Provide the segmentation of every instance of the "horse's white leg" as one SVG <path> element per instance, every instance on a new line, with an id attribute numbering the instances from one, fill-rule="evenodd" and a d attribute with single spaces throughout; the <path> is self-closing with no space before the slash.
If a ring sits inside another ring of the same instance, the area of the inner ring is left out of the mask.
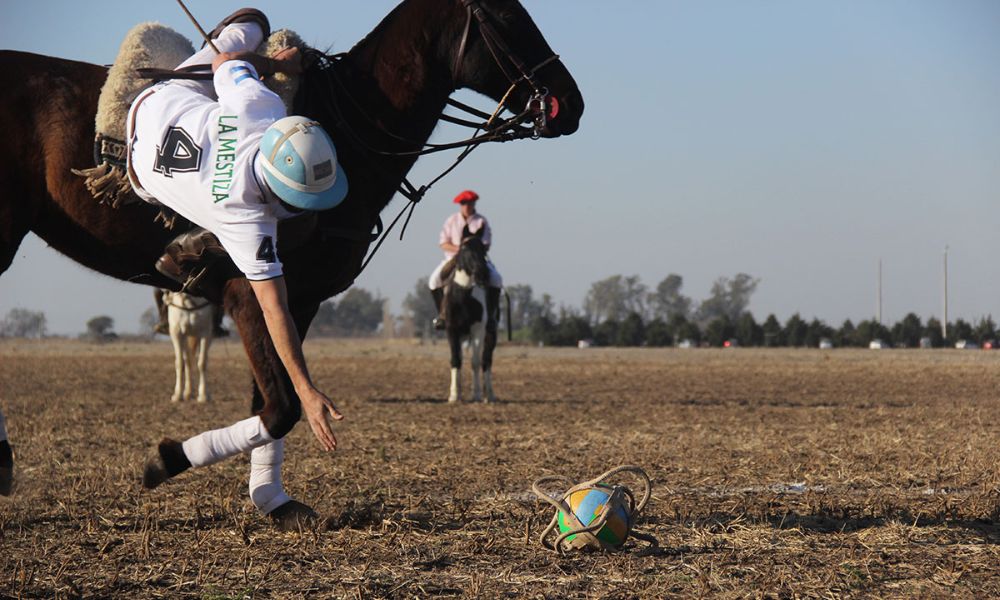
<path id="1" fill-rule="evenodd" d="M 461 372 L 460 368 L 452 367 L 451 370 L 451 381 L 449 398 L 448 402 L 453 403 L 461 401 Z"/>
<path id="2" fill-rule="evenodd" d="M 183 396 L 185 401 L 191 400 L 192 396 L 192 382 L 196 368 L 197 360 L 196 354 L 198 341 L 189 331 L 184 344 L 186 350 L 184 364 L 185 371 Z"/>
<path id="3" fill-rule="evenodd" d="M 175 386 L 171 401 L 176 402 L 180 401 L 182 397 L 182 378 L 184 374 L 184 348 L 181 346 L 180 333 L 177 329 L 178 324 L 174 322 L 175 315 L 171 313 L 170 318 L 170 328 L 169 332 L 175 355 Z"/>
<path id="4" fill-rule="evenodd" d="M 207 336 L 203 335 L 199 341 L 198 358 L 198 371 L 199 381 L 197 401 L 201 403 L 208 402 L 210 398 L 207 388 L 207 361 L 209 349 L 212 339 L 210 330 Z"/>

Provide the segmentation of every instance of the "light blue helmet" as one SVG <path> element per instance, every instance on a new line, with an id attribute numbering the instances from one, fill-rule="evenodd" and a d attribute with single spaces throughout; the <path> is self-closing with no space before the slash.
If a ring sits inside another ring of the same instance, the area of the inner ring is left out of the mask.
<path id="1" fill-rule="evenodd" d="M 307 210 L 326 210 L 339 204 L 347 194 L 348 186 L 347 177 L 337 161 L 336 150 L 331 139 L 318 122 L 299 116 L 288 116 L 277 121 L 266 130 L 260 143 L 260 150 L 264 174 L 267 184 L 276 195 L 291 206 Z"/>

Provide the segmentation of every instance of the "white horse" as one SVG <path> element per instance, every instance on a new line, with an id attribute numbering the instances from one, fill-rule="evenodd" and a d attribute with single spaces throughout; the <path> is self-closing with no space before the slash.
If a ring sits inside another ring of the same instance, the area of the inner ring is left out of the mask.
<path id="1" fill-rule="evenodd" d="M 207 300 L 180 292 L 167 292 L 163 296 L 163 302 L 167 305 L 169 332 L 175 354 L 175 367 L 176 375 L 175 386 L 171 401 L 190 400 L 192 393 L 191 383 L 193 367 L 196 363 L 199 378 L 197 402 L 209 402 L 206 373 L 208 352 L 213 336 L 213 316 L 214 306 Z"/>

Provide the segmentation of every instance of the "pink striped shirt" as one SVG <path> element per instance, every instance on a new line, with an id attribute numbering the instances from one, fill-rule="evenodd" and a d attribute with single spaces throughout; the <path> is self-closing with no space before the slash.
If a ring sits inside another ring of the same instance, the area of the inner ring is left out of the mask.
<path id="1" fill-rule="evenodd" d="M 445 222 L 439 236 L 439 244 L 450 243 L 456 246 L 460 245 L 462 240 L 464 227 L 468 224 L 469 234 L 474 234 L 482 228 L 485 228 L 482 239 L 483 243 L 489 248 L 491 241 L 491 229 L 485 217 L 478 213 L 473 214 L 466 222 L 460 211 L 451 215 Z M 446 260 L 451 258 L 456 254 L 453 252 L 445 252 Z"/>

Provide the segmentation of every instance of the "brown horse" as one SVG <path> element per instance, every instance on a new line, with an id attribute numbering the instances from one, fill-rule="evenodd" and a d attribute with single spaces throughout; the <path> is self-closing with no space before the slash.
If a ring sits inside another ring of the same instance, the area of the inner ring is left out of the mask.
<path id="1" fill-rule="evenodd" d="M 284 265 L 290 305 L 299 333 L 304 336 L 321 302 L 348 288 L 359 274 L 382 211 L 402 185 L 455 90 L 469 88 L 500 102 L 514 114 L 532 113 L 536 137 L 555 137 L 575 132 L 585 104 L 573 78 L 549 46 L 524 8 L 515 0 L 404 0 L 367 36 L 344 55 L 333 57 L 305 48 L 306 64 L 293 112 L 319 120 L 337 143 L 339 158 L 352 183 L 347 199 L 335 209 L 317 214 L 313 227 L 279 230 L 279 251 Z M 0 150 L 0 274 L 9 267 L 23 238 L 30 230 L 59 252 L 96 271 L 126 281 L 177 290 L 177 284 L 156 272 L 154 264 L 177 231 L 168 231 L 153 220 L 158 210 L 141 202 L 114 209 L 96 203 L 70 169 L 91 166 L 97 96 L 108 72 L 104 67 L 27 53 L 2 51 L 0 67 L 9 84 L 0 87 L 0 128 L 6 140 Z M 217 281 L 206 295 L 223 305 L 239 329 L 251 365 L 254 385 L 251 408 L 275 439 L 284 436 L 300 418 L 300 404 L 270 338 L 254 295 L 245 278 L 233 274 Z M 12 467 L 9 444 L 0 440 L 0 492 L 7 491 Z"/>

